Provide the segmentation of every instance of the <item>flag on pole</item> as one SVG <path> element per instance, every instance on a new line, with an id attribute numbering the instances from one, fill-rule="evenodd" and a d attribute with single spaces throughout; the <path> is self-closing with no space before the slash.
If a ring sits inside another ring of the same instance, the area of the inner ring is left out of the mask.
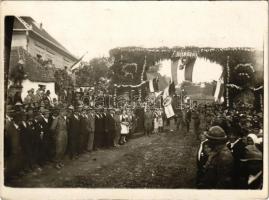
<path id="1" fill-rule="evenodd" d="M 72 71 L 80 67 L 80 64 L 83 58 L 87 53 L 87 52 L 79 58 L 78 61 L 73 64 L 70 68 L 71 72 Z"/>
<path id="2" fill-rule="evenodd" d="M 171 69 L 172 81 L 176 84 L 174 85 L 178 85 L 178 73 L 179 59 L 172 59 L 171 64 Z"/>
<path id="3" fill-rule="evenodd" d="M 171 63 L 171 68 L 172 80 L 176 86 L 180 84 L 185 81 L 189 81 L 192 82 L 192 78 L 194 65 L 196 60 L 196 57 L 176 57 L 175 59 L 174 57 Z"/>
<path id="4" fill-rule="evenodd" d="M 214 95 L 214 98 L 215 102 L 221 101 L 220 100 L 223 95 L 224 91 L 224 84 L 223 73 L 222 73 L 217 83 Z"/>

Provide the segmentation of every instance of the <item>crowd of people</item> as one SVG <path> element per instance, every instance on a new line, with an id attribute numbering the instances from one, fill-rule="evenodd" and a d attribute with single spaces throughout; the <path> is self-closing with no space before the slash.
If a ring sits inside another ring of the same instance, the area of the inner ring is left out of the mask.
<path id="1" fill-rule="evenodd" d="M 50 93 L 43 88 L 39 88 L 35 93 L 33 89 L 28 90 L 28 94 L 22 101 L 19 97 L 14 104 L 9 103 L 6 107 L 4 137 L 5 175 L 9 177 L 31 171 L 40 170 L 47 164 L 52 163 L 58 170 L 64 166 L 63 161 L 64 158 L 75 159 L 81 154 L 88 152 L 95 151 L 102 148 L 109 148 L 118 147 L 125 144 L 136 130 L 138 120 L 142 121 L 146 136 L 152 133 L 157 133 L 163 129 L 163 119 L 164 115 L 161 108 L 147 109 L 142 108 L 142 117 L 141 112 L 137 114 L 135 109 L 129 105 L 118 107 L 104 107 L 100 105 L 95 106 L 87 105 L 80 103 L 76 105 L 68 104 L 50 98 Z"/>
<path id="2" fill-rule="evenodd" d="M 231 110 L 212 107 L 200 109 L 199 121 L 201 130 L 204 130 L 200 135 L 201 143 L 198 151 L 197 162 L 198 171 L 197 172 L 197 188 L 216 189 L 261 189 L 263 182 L 263 114 L 255 111 L 253 107 L 242 104 Z"/>
<path id="3" fill-rule="evenodd" d="M 182 134 L 183 138 L 193 131 L 193 140 L 202 140 L 198 149 L 197 164 L 197 188 L 217 188 L 257 189 L 262 187 L 263 155 L 263 114 L 256 112 L 254 108 L 242 104 L 232 109 L 228 109 L 216 104 L 212 104 L 189 106 L 184 106 L 174 109 L 175 115 L 167 120 L 163 108 L 144 106 L 141 113 L 133 106 L 109 107 L 86 105 L 82 103 L 74 105 L 61 102 L 50 98 L 49 92 L 41 88 L 36 93 L 31 89 L 23 101 L 18 98 L 15 104 L 7 104 L 6 109 L 4 139 L 5 173 L 7 177 L 26 172 L 40 170 L 48 163 L 52 163 L 58 170 L 64 166 L 63 158 L 76 159 L 80 155 L 86 152 L 96 151 L 101 148 L 116 148 L 126 143 L 138 129 L 138 121 L 142 122 L 142 130 L 146 136 L 163 132 L 165 125 L 172 132 Z"/>

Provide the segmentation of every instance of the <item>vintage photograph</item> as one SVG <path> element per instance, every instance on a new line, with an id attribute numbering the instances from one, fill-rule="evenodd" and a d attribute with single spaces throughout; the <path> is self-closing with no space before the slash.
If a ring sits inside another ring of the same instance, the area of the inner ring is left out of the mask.
<path id="1" fill-rule="evenodd" d="M 267 49 L 268 35 L 267 28 L 268 6 L 266 2 L 100 2 L 29 2 L 5 2 L 1 19 L 3 23 L 4 56 L 2 82 L 4 86 L 3 97 L 3 143 L 3 186 L 12 189 L 29 188 L 62 188 L 109 189 L 190 189 L 201 191 L 206 189 L 229 190 L 264 191 L 268 179 L 263 175 L 268 174 L 265 161 L 268 155 L 268 133 L 266 116 L 264 112 L 267 107 L 268 74 Z"/>

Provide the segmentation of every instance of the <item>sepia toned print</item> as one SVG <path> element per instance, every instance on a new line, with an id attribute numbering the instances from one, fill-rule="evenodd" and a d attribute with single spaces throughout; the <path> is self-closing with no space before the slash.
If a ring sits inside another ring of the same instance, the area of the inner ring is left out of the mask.
<path id="1" fill-rule="evenodd" d="M 267 183 L 267 138 L 266 134 L 267 80 L 267 41 L 264 37 L 266 30 L 264 22 L 265 12 L 257 14 L 260 23 L 248 17 L 240 8 L 255 12 L 268 5 L 253 2 L 249 4 L 237 4 L 232 8 L 227 4 L 214 4 L 207 1 L 204 8 L 192 6 L 194 2 L 150 2 L 116 2 L 115 4 L 106 2 L 81 2 L 77 3 L 61 2 L 58 6 L 52 2 L 44 2 L 42 7 L 37 6 L 37 10 L 30 14 L 31 3 L 23 5 L 22 12 L 9 11 L 3 17 L 5 31 L 3 91 L 4 104 L 3 123 L 3 187 L 14 189 L 71 189 L 117 189 L 162 189 L 178 190 L 191 189 L 196 192 L 211 191 L 241 191 L 256 192 L 265 196 Z M 64 12 L 65 9 L 74 11 L 75 18 Z M 230 14 L 225 17 L 217 14 L 230 10 Z M 152 8 L 152 12 L 148 12 L 146 8 Z M 161 13 L 167 14 L 160 18 Z"/>

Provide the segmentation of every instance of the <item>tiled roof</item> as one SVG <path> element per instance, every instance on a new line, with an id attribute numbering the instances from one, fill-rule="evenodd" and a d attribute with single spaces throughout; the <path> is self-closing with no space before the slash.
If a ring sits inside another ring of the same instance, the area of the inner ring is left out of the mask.
<path id="1" fill-rule="evenodd" d="M 68 54 L 75 59 L 78 59 L 73 55 L 62 45 L 47 32 L 44 28 L 40 28 L 38 24 L 30 17 L 16 17 L 14 21 L 14 29 L 29 29 L 30 26 L 31 28 L 31 30 L 35 33 L 39 35 L 49 41 L 62 50 Z"/>
<path id="2" fill-rule="evenodd" d="M 50 68 L 42 66 L 36 59 L 29 54 L 26 50 L 21 47 L 13 47 L 10 54 L 10 58 L 9 75 L 10 75 L 12 70 L 15 68 L 20 58 L 24 60 L 25 64 L 24 65 L 24 72 L 25 72 L 27 76 L 26 78 L 34 82 L 55 82 L 54 73 L 56 69 L 51 67 Z"/>

